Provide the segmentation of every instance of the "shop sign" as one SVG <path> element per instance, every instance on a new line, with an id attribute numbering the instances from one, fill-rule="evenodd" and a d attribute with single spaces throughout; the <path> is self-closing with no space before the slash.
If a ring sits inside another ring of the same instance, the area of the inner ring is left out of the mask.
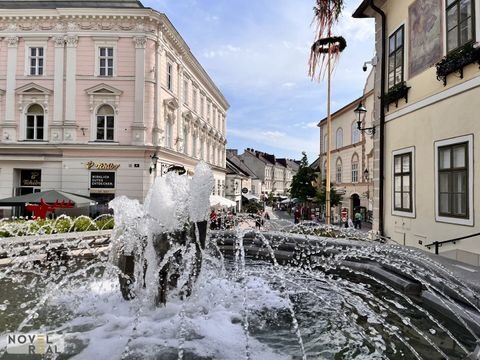
<path id="1" fill-rule="evenodd" d="M 100 162 L 88 161 L 85 165 L 88 170 L 94 169 L 99 170 L 117 170 L 120 166 L 120 164 L 108 163 L 104 162 Z"/>
<path id="2" fill-rule="evenodd" d="M 90 187 L 91 189 L 98 188 L 102 189 L 107 188 L 114 188 L 115 186 L 115 173 L 113 172 L 91 172 L 91 176 Z"/>
<path id="3" fill-rule="evenodd" d="M 41 170 L 21 170 L 21 175 L 20 186 L 41 186 Z"/>

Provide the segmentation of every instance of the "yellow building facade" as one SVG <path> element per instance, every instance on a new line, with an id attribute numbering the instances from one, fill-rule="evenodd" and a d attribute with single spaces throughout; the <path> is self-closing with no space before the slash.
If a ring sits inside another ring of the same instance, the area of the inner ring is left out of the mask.
<path id="1" fill-rule="evenodd" d="M 480 118 L 476 105 L 480 98 L 480 0 L 413 0 L 395 1 L 365 0 L 356 11 L 354 17 L 376 17 L 376 46 L 378 62 L 375 70 L 376 116 L 375 122 L 380 131 L 375 143 L 375 185 L 381 194 L 376 200 L 381 211 L 374 226 L 380 233 L 403 245 L 417 247 L 474 265 L 480 265 L 480 238 L 477 234 L 480 221 L 480 198 L 476 195 L 480 189 L 480 175 L 475 163 L 480 157 Z"/>

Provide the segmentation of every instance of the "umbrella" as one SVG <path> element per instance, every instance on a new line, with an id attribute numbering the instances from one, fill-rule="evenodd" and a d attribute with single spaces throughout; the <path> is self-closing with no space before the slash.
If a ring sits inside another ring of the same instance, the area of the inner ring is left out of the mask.
<path id="1" fill-rule="evenodd" d="M 218 195 L 210 195 L 210 206 L 228 207 L 232 207 L 236 206 L 236 202 L 233 201 Z"/>
<path id="2" fill-rule="evenodd" d="M 44 191 L 38 192 L 1 199 L 0 200 L 0 206 L 18 206 L 25 205 L 25 203 L 36 204 L 40 204 L 42 199 L 45 203 L 49 204 L 60 203 L 73 203 L 74 206 L 78 208 L 96 204 L 96 202 L 88 197 L 63 191 L 53 190 L 48 190 Z"/>

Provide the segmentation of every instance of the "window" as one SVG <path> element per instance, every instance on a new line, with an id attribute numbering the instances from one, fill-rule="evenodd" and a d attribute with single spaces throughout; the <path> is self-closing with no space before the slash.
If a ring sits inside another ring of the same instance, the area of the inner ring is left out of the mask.
<path id="1" fill-rule="evenodd" d="M 184 150 L 184 154 L 188 154 L 188 144 L 189 146 L 188 139 L 188 130 L 187 126 L 184 126 L 183 128 L 183 132 Z"/>
<path id="2" fill-rule="evenodd" d="M 322 149 L 325 154 L 327 152 L 327 150 L 328 134 L 325 134 L 323 140 Z"/>
<path id="3" fill-rule="evenodd" d="M 388 74 L 388 88 L 391 88 L 395 85 L 403 82 L 404 76 L 404 26 L 401 27 L 389 37 L 389 51 Z"/>
<path id="4" fill-rule="evenodd" d="M 189 85 L 188 80 L 184 80 L 183 85 L 183 91 L 184 103 L 188 105 L 189 105 L 189 97 L 188 99 L 189 91 Z"/>
<path id="5" fill-rule="evenodd" d="M 193 89 L 192 98 L 192 106 L 194 111 L 197 112 L 197 91 L 198 93 L 197 89 Z"/>
<path id="6" fill-rule="evenodd" d="M 473 2 L 472 0 L 446 0 L 446 17 L 447 39 L 447 53 L 469 42 L 473 39 Z"/>
<path id="7" fill-rule="evenodd" d="M 338 128 L 336 132 L 336 149 L 343 147 L 343 130 L 342 128 Z"/>
<path id="8" fill-rule="evenodd" d="M 341 183 L 342 181 L 342 163 L 341 159 L 338 159 L 336 163 L 336 181 L 337 183 Z"/>
<path id="9" fill-rule="evenodd" d="M 409 147 L 399 150 L 393 151 L 392 156 L 392 193 L 391 197 L 392 205 L 392 214 L 395 215 L 412 218 L 416 216 L 415 211 L 415 147 Z"/>
<path id="10" fill-rule="evenodd" d="M 204 157 L 205 153 L 204 148 L 205 145 L 203 139 L 200 139 L 200 158 L 201 160 L 205 160 Z"/>
<path id="11" fill-rule="evenodd" d="M 103 141 L 114 141 L 114 113 L 113 108 L 107 105 L 103 105 L 98 109 L 96 117 L 97 121 L 97 131 L 96 140 Z"/>
<path id="12" fill-rule="evenodd" d="M 352 144 L 358 143 L 360 140 L 360 131 L 358 128 L 357 122 L 355 120 L 352 124 L 351 130 L 352 134 Z"/>
<path id="13" fill-rule="evenodd" d="M 44 48 L 42 47 L 30 47 L 29 50 L 29 75 L 43 75 L 44 63 Z"/>
<path id="14" fill-rule="evenodd" d="M 204 104 L 205 99 L 202 95 L 200 101 L 200 112 L 202 117 L 204 117 L 205 113 Z"/>
<path id="15" fill-rule="evenodd" d="M 436 153 L 436 196 L 437 200 L 436 213 L 436 220 L 467 225 L 473 225 L 473 216 L 472 212 L 473 200 L 473 173 L 473 158 L 472 154 L 473 148 L 473 135 L 441 141 L 435 143 Z"/>
<path id="16" fill-rule="evenodd" d="M 195 132 L 192 137 L 192 157 L 196 158 L 197 156 L 197 136 Z"/>
<path id="17" fill-rule="evenodd" d="M 394 210 L 405 212 L 412 212 L 412 153 L 408 152 L 402 154 L 394 155 Z"/>
<path id="18" fill-rule="evenodd" d="M 359 165 L 358 156 L 355 154 L 352 159 L 351 168 L 351 179 L 352 183 L 357 183 L 359 180 L 358 173 Z"/>
<path id="19" fill-rule="evenodd" d="M 113 76 L 114 53 L 114 48 L 112 47 L 99 47 L 99 75 L 102 76 Z"/>
<path id="20" fill-rule="evenodd" d="M 211 112 L 211 107 L 210 103 L 207 103 L 207 120 L 210 120 Z"/>
<path id="21" fill-rule="evenodd" d="M 173 91 L 173 67 L 171 63 L 169 62 L 167 62 L 167 70 L 166 74 L 167 78 L 167 89 L 171 91 Z"/>
<path id="22" fill-rule="evenodd" d="M 169 121 L 166 122 L 165 135 L 165 140 L 164 138 L 165 143 L 165 147 L 170 148 L 172 148 L 172 138 L 173 126 L 171 122 Z"/>
<path id="23" fill-rule="evenodd" d="M 38 104 L 34 104 L 29 107 L 26 116 L 26 140 L 44 140 L 44 111 L 42 107 Z"/>

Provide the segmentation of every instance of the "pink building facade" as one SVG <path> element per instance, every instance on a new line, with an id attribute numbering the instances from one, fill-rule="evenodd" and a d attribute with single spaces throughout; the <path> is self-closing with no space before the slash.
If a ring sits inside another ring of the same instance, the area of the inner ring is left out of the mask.
<path id="1" fill-rule="evenodd" d="M 88 196 L 103 205 L 116 196 L 124 195 L 142 201 L 156 176 L 162 176 L 170 165 L 183 165 L 191 175 L 198 161 L 203 160 L 210 164 L 215 176 L 216 192 L 222 195 L 225 181 L 226 116 L 229 104 L 190 51 L 187 45 L 164 14 L 142 6 L 140 2 L 128 0 L 111 2 L 21 1 L 0 1 L 0 198 L 42 190 L 57 189 Z M 0 215 L 10 216 L 10 209 L 2 208 Z"/>

